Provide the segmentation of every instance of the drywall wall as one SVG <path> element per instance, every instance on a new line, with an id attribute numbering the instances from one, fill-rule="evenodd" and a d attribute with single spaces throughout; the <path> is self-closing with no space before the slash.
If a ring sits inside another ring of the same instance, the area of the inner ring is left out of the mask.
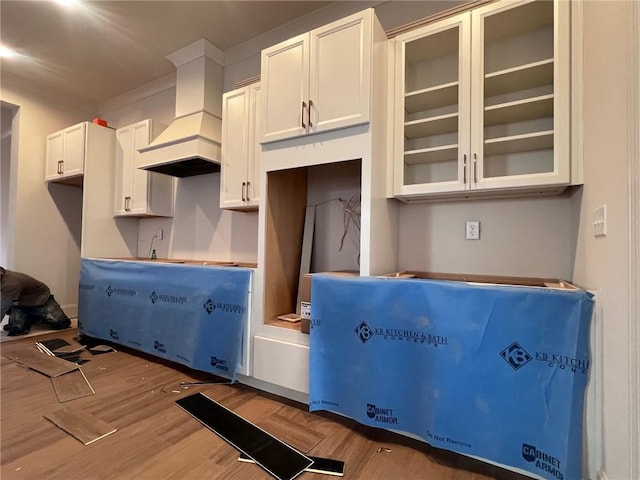
<path id="1" fill-rule="evenodd" d="M 578 227 L 577 209 L 569 194 L 560 196 L 514 199 L 480 200 L 444 203 L 403 205 L 400 209 L 400 237 L 399 266 L 401 270 L 421 270 L 441 272 L 545 277 L 571 280 L 573 276 L 573 266 Z M 480 220 L 480 240 L 465 240 L 465 224 L 467 220 Z"/>
<path id="2" fill-rule="evenodd" d="M 79 102 L 66 99 L 52 99 L 23 87 L 20 83 L 3 74 L 1 100 L 17 107 L 12 130 L 12 151 L 17 155 L 12 161 L 15 197 L 10 214 L 13 219 L 13 229 L 8 233 L 12 238 L 13 251 L 11 267 L 35 277 L 49 285 L 58 302 L 64 306 L 69 306 L 68 313 L 74 315 L 77 302 L 80 256 L 82 188 L 44 183 L 46 138 L 49 134 L 71 125 L 93 118 L 97 109 L 92 112 L 90 106 L 79 107 Z"/>
<path id="3" fill-rule="evenodd" d="M 583 3 L 584 19 L 584 33 L 583 56 L 584 62 L 583 127 L 584 177 L 585 185 L 580 204 L 580 226 L 577 244 L 574 280 L 588 288 L 598 291 L 599 307 L 602 313 L 603 347 L 603 382 L 604 436 L 603 440 L 605 478 L 616 480 L 636 478 L 631 470 L 631 450 L 630 385 L 639 383 L 630 376 L 629 322 L 639 320 L 629 317 L 629 162 L 638 160 L 629 158 L 629 102 L 632 97 L 629 69 L 638 68 L 638 59 L 630 57 L 630 28 L 626 19 L 638 18 L 632 14 L 633 2 L 614 1 L 608 2 L 587 1 Z M 607 237 L 593 237 L 592 225 L 594 208 L 607 205 Z"/>
<path id="4" fill-rule="evenodd" d="M 10 210 L 9 207 L 14 194 L 11 190 L 10 175 L 11 177 L 11 133 L 14 110 L 2 104 L 0 119 L 1 134 L 0 169 L 0 264 L 8 268 L 11 237 L 9 234 L 11 217 L 9 215 Z"/>

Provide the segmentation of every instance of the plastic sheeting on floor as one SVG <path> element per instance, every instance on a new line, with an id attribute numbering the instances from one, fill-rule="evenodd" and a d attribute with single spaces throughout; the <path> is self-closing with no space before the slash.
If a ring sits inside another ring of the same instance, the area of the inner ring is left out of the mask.
<path id="1" fill-rule="evenodd" d="M 81 334 L 111 341 L 201 370 L 235 380 L 237 368 L 241 353 L 243 332 L 247 321 L 251 270 L 247 268 L 202 266 L 89 259 L 81 259 L 78 326 Z"/>
<path id="2" fill-rule="evenodd" d="M 589 367 L 589 327 L 593 306 L 592 295 L 582 290 L 558 290 L 546 288 L 486 285 L 444 281 L 406 279 L 354 278 L 314 275 L 312 290 L 310 369 L 310 411 L 325 410 L 336 412 L 370 426 L 403 432 L 421 438 L 432 446 L 478 457 L 547 479 L 574 480 L 581 478 L 583 402 Z"/>

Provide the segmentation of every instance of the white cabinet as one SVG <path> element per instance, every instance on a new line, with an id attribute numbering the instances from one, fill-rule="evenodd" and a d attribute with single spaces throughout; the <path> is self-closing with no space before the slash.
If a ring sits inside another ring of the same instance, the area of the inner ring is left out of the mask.
<path id="1" fill-rule="evenodd" d="M 140 155 L 138 150 L 148 145 L 154 134 L 152 120 L 148 119 L 143 121 L 117 129 L 116 135 L 115 175 L 114 216 L 156 216 L 169 217 L 173 215 L 173 202 L 174 178 L 169 176 L 138 169 Z"/>
<path id="2" fill-rule="evenodd" d="M 394 195 L 406 201 L 452 196 L 560 191 L 570 184 L 569 73 L 569 2 L 557 1 L 507 1 L 493 2 L 485 6 L 423 27 L 396 37 Z"/>
<path id="3" fill-rule="evenodd" d="M 237 209 L 257 209 L 259 201 L 259 165 L 261 149 L 258 140 L 260 125 L 258 111 L 260 103 L 260 82 L 223 94 L 222 135 L 222 154 L 220 201 L 220 208 Z"/>
<path id="4" fill-rule="evenodd" d="M 83 122 L 52 134 L 47 137 L 46 144 L 46 155 L 45 180 L 49 182 L 55 182 L 81 185 L 86 153 L 86 143 L 91 140 L 89 133 L 88 122 Z M 91 124 L 92 128 L 106 128 L 102 127 Z"/>
<path id="5" fill-rule="evenodd" d="M 262 122 L 263 126 L 262 143 L 328 131 L 369 122 L 370 118 L 373 30 L 374 10 L 368 9 L 263 50 L 261 61 L 261 80 L 263 87 Z"/>

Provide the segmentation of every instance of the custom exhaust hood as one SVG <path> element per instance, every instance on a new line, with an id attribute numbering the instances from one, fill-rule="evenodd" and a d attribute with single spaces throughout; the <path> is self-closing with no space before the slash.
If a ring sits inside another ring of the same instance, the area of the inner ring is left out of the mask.
<path id="1" fill-rule="evenodd" d="M 139 150 L 140 154 L 140 164 L 138 168 L 177 177 L 183 177 L 220 172 L 220 166 L 223 69 L 223 53 L 205 39 L 201 39 L 165 57 L 177 67 L 175 119 L 162 133 L 147 146 Z"/>

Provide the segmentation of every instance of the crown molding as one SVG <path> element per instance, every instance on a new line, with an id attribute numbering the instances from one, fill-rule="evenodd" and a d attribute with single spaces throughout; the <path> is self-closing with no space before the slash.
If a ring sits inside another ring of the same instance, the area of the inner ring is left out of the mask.
<path id="1" fill-rule="evenodd" d="M 141 86 L 135 89 L 121 95 L 108 100 L 99 105 L 99 110 L 101 114 L 114 111 L 147 98 L 151 96 L 176 87 L 176 72 L 171 74 L 154 81 Z"/>

